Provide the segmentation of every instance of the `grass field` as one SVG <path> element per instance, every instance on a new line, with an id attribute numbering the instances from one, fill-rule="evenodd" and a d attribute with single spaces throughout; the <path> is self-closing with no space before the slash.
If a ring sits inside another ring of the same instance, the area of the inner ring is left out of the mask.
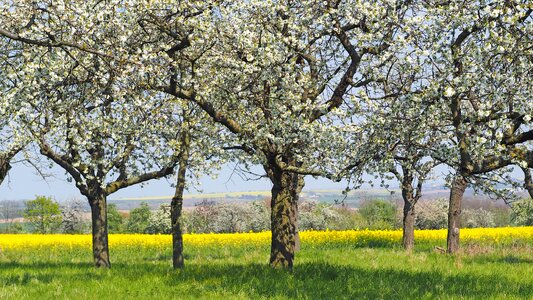
<path id="1" fill-rule="evenodd" d="M 110 237 L 112 262 L 111 270 L 93 269 L 91 260 L 90 236 L 76 236 L 0 235 L 0 299 L 257 299 L 261 298 L 288 299 L 434 299 L 438 298 L 503 299 L 533 299 L 533 228 L 492 230 L 483 229 L 466 231 L 463 251 L 454 257 L 433 251 L 433 246 L 444 246 L 443 232 L 416 232 L 420 241 L 419 250 L 408 255 L 399 248 L 398 232 L 320 232 L 302 233 L 302 250 L 297 253 L 295 269 L 291 272 L 271 269 L 266 264 L 269 252 L 268 233 L 231 235 L 185 235 L 186 251 L 186 269 L 174 272 L 170 267 L 171 253 L 168 236 L 118 235 Z"/>

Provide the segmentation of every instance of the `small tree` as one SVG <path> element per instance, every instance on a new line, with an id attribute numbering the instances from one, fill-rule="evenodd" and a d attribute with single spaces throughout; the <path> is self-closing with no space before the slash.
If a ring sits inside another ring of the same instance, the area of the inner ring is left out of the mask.
<path id="1" fill-rule="evenodd" d="M 249 216 L 248 214 L 249 219 L 248 230 L 256 232 L 265 231 L 270 229 L 270 212 L 269 208 L 264 201 L 255 201 L 249 205 Z"/>
<path id="2" fill-rule="evenodd" d="M 72 234 L 79 233 L 83 233 L 86 231 L 87 223 L 83 220 L 84 204 L 80 199 L 76 199 L 61 207 L 62 225 L 62 232 Z"/>
<path id="3" fill-rule="evenodd" d="M 318 201 L 308 201 L 300 203 L 299 216 L 299 228 L 302 230 L 324 230 L 331 227 L 330 225 L 335 221 L 339 220 L 341 216 L 338 212 L 334 210 L 332 204 L 322 203 L 318 203 Z"/>
<path id="4" fill-rule="evenodd" d="M 141 202 L 140 207 L 131 210 L 130 215 L 127 222 L 127 231 L 133 233 L 145 233 L 148 227 L 150 218 L 152 214 L 148 205 L 146 202 Z"/>
<path id="5" fill-rule="evenodd" d="M 59 229 L 61 225 L 62 219 L 61 212 L 59 204 L 50 197 L 40 196 L 36 196 L 35 200 L 28 201 L 26 204 L 26 208 L 23 215 L 25 219 L 33 225 L 34 231 L 41 233 L 51 233 Z"/>
<path id="6" fill-rule="evenodd" d="M 19 202 L 14 200 L 3 200 L 1 201 L 0 202 L 0 216 L 3 220 L 6 225 L 7 223 L 6 232 L 12 232 L 15 218 L 19 216 L 22 212 L 22 208 Z"/>
<path id="7" fill-rule="evenodd" d="M 420 203 L 420 208 L 417 213 L 416 218 L 415 224 L 417 228 L 422 229 L 438 229 L 445 228 L 447 224 L 448 216 L 447 212 L 449 207 L 448 201 L 445 199 L 436 199 L 438 200 L 426 201 Z"/>
<path id="8" fill-rule="evenodd" d="M 171 208 L 169 204 L 161 204 L 159 209 L 152 213 L 148 221 L 148 225 L 146 229 L 146 233 L 155 234 L 168 234 L 172 233 L 171 214 Z"/>
<path id="9" fill-rule="evenodd" d="M 359 210 L 360 214 L 365 218 L 367 222 L 369 227 L 375 228 L 386 229 L 390 229 L 394 227 L 396 222 L 396 210 L 395 205 L 390 202 L 383 200 L 374 200 L 363 203 L 363 204 Z"/>
<path id="10" fill-rule="evenodd" d="M 463 225 L 463 227 L 470 228 L 485 227 L 483 228 L 491 227 L 495 227 L 494 213 L 488 210 L 481 208 L 476 209 L 464 209 L 462 212 L 462 217 L 461 222 Z"/>

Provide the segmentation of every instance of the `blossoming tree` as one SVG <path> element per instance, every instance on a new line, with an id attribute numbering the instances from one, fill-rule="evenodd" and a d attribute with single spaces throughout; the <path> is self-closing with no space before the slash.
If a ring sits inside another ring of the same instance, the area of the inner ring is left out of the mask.
<path id="1" fill-rule="evenodd" d="M 187 170 L 191 170 L 190 177 L 197 177 L 200 170 L 217 168 L 218 163 L 214 161 L 210 166 L 205 165 L 206 158 L 216 157 L 216 147 L 209 143 L 211 135 L 220 135 L 219 130 L 203 122 L 205 113 L 179 99 L 172 99 L 160 89 L 162 82 L 166 83 L 167 75 L 174 87 L 179 82 L 182 88 L 190 80 L 188 66 L 176 64 L 164 69 L 166 76 L 160 76 L 161 62 L 166 67 L 166 59 L 175 63 L 179 50 L 186 48 L 185 44 L 167 44 L 156 35 L 152 35 L 152 28 L 163 30 L 161 19 L 176 18 L 176 28 L 169 28 L 170 36 L 184 32 L 180 25 L 196 15 L 190 11 L 196 4 L 179 6 L 163 1 L 94 1 L 76 2 L 18 1 L 14 3 L 0 3 L 1 23 L 0 34 L 7 39 L 25 45 L 21 55 L 29 60 L 24 66 L 26 83 L 18 87 L 17 96 L 31 99 L 32 113 L 23 122 L 30 130 L 42 153 L 65 169 L 82 194 L 88 197 L 93 217 L 93 245 L 96 266 L 109 266 L 105 207 L 107 196 L 119 189 L 171 174 L 175 165 L 179 164 L 176 194 L 172 201 L 172 219 L 175 247 L 174 266 L 183 265 L 181 253 L 181 234 L 179 223 Z M 169 12 L 176 8 L 180 13 Z M 192 50 L 184 55 L 195 54 Z"/>
<path id="2" fill-rule="evenodd" d="M 440 154 L 455 171 L 451 189 L 448 222 L 448 252 L 456 252 L 459 245 L 459 219 L 461 211 L 461 199 L 467 186 L 483 180 L 485 175 L 516 163 L 525 168 L 533 163 L 531 145 L 533 134 L 530 121 L 533 113 L 533 106 L 530 98 L 532 89 L 528 79 L 531 74 L 531 8 L 523 1 L 504 1 L 482 2 L 475 1 L 442 3 L 430 1 L 425 3 L 423 14 L 424 20 L 418 27 L 420 36 L 411 47 L 423 49 L 428 53 L 419 59 L 424 69 L 429 75 L 423 94 L 426 99 L 435 103 L 442 109 L 435 115 L 449 123 L 446 131 L 451 141 L 449 152 Z"/>
<path id="3" fill-rule="evenodd" d="M 199 105 L 217 122 L 225 126 L 236 138 L 238 143 L 233 148 L 241 151 L 240 159 L 249 164 L 254 163 L 261 164 L 272 184 L 272 211 L 271 220 L 272 238 L 270 264 L 275 267 L 292 267 L 297 239 L 297 201 L 304 184 L 304 175 L 326 175 L 332 177 L 342 172 L 350 154 L 344 151 L 354 138 L 348 132 L 358 126 L 344 128 L 339 121 L 344 118 L 349 94 L 355 90 L 364 88 L 372 76 L 372 69 L 388 58 L 390 45 L 396 42 L 394 33 L 408 9 L 402 5 L 394 6 L 387 2 L 375 6 L 353 1 L 322 1 L 284 2 L 244 1 L 221 6 L 217 12 L 216 25 L 211 34 L 215 36 L 211 49 L 198 61 L 199 71 L 205 76 L 198 76 L 196 83 L 198 88 L 189 94 L 188 98 Z"/>
<path id="4" fill-rule="evenodd" d="M 28 111 L 28 106 L 22 101 L 21 103 L 15 95 L 17 86 L 20 82 L 20 67 L 25 62 L 16 56 L 20 50 L 21 44 L 2 38 L 0 40 L 0 185 L 3 181 L 11 168 L 11 160 L 27 145 L 28 141 L 25 131 L 21 129 L 17 121 L 20 115 L 25 115 Z"/>

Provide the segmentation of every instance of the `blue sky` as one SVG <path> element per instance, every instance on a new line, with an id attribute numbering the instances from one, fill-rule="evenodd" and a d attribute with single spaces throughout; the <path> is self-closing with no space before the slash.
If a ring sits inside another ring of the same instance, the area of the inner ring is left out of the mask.
<path id="1" fill-rule="evenodd" d="M 50 196 L 59 201 L 65 201 L 75 198 L 82 199 L 83 197 L 72 183 L 67 182 L 65 172 L 60 168 L 54 165 L 51 169 L 47 169 L 42 171 L 55 175 L 45 181 L 39 176 L 33 167 L 20 163 L 15 163 L 0 188 L 0 200 L 23 200 L 34 199 L 36 195 Z M 228 165 L 223 168 L 217 180 L 206 176 L 201 179 L 200 191 L 206 193 L 220 193 L 229 192 L 270 190 L 271 184 L 268 179 L 254 180 L 246 180 L 237 174 L 233 174 L 233 166 Z M 109 197 L 111 199 L 146 197 L 169 196 L 174 195 L 174 189 L 171 185 L 174 178 L 151 181 L 142 187 L 138 185 L 121 190 Z M 331 189 L 342 190 L 347 187 L 345 182 L 336 183 L 326 179 L 316 179 L 306 176 L 305 190 L 322 189 Z M 425 184 L 425 188 L 436 187 L 442 188 L 443 184 L 443 178 L 450 172 L 448 168 L 440 166 L 434 170 L 434 174 L 437 179 Z M 398 183 L 391 180 L 390 189 L 398 189 Z M 261 174 L 262 170 L 259 166 L 251 170 L 257 174 Z M 523 175 L 515 170 L 514 176 L 521 179 Z M 191 188 L 187 193 L 199 193 L 197 189 Z M 374 180 L 376 188 L 379 188 L 379 182 Z M 371 188 L 368 184 L 363 188 Z M 373 177 L 367 177 L 367 181 Z"/>
<path id="2" fill-rule="evenodd" d="M 43 171 L 54 175 L 45 181 L 38 175 L 33 167 L 18 163 L 14 164 L 7 177 L 0 187 L 0 200 L 23 200 L 32 199 L 37 195 L 43 195 L 52 197 L 59 201 L 63 201 L 75 198 L 82 198 L 82 196 L 73 184 L 66 181 L 65 172 L 60 168 L 55 166 L 51 169 Z M 218 178 L 214 180 L 208 177 L 202 177 L 200 189 L 206 193 L 244 191 L 268 190 L 272 187 L 268 179 L 246 181 L 236 174 L 232 174 L 232 167 L 226 166 L 221 172 Z M 108 197 L 112 199 L 135 197 L 166 196 L 173 195 L 174 189 L 171 185 L 172 178 L 168 179 L 153 180 L 143 187 L 139 185 L 124 189 Z M 326 179 L 314 179 L 309 176 L 306 180 L 306 189 L 341 189 L 345 188 L 345 184 L 339 183 L 334 183 Z M 198 190 L 190 189 L 187 193 L 198 193 Z M 259 174 L 259 167 L 257 171 Z"/>
<path id="3" fill-rule="evenodd" d="M 45 181 L 39 176 L 33 167 L 19 163 L 15 163 L 0 188 L 0 200 L 23 200 L 34 199 L 36 195 L 50 196 L 59 201 L 67 201 L 75 198 L 84 199 L 72 183 L 67 182 L 65 172 L 57 166 L 43 171 L 54 175 Z M 209 193 L 270 190 L 271 186 L 269 179 L 253 180 L 245 180 L 237 174 L 232 174 L 233 166 L 228 165 L 223 168 L 217 180 L 206 176 L 201 179 L 200 192 Z M 138 185 L 121 190 L 109 197 L 111 199 L 146 197 L 165 196 L 170 196 L 174 194 L 174 189 L 171 185 L 174 178 L 151 181 L 142 187 Z M 335 189 L 339 191 L 347 187 L 345 182 L 337 183 L 324 179 L 316 179 L 306 176 L 305 190 L 322 189 Z M 443 179 L 449 171 L 446 167 L 439 167 L 433 172 L 437 179 L 425 184 L 425 188 L 436 187 L 442 188 Z M 388 182 L 391 189 L 398 189 L 398 182 Z M 514 176 L 520 179 L 524 176 L 515 170 Z M 199 193 L 197 189 L 191 188 L 187 193 Z M 262 169 L 256 166 L 254 173 L 260 174 Z M 379 187 L 379 183 L 376 181 L 375 187 Z M 367 184 L 364 188 L 371 188 Z M 366 180 L 372 178 L 367 176 Z"/>

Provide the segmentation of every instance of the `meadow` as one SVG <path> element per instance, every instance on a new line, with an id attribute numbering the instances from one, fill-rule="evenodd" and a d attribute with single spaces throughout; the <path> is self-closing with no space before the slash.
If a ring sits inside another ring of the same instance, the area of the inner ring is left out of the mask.
<path id="1" fill-rule="evenodd" d="M 274 270 L 267 265 L 270 233 L 214 234 L 184 235 L 186 266 L 184 270 L 172 270 L 170 240 L 169 235 L 110 235 L 112 269 L 93 269 L 89 235 L 0 235 L 0 299 L 216 299 L 398 299 L 407 298 L 436 299 L 440 298 L 491 299 L 516 299 L 533 298 L 533 226 L 516 228 L 466 229 L 462 231 L 463 248 L 458 255 L 448 255 L 434 249 L 445 244 L 446 230 L 425 230 L 416 232 L 417 250 L 406 254 L 400 247 L 401 231 L 349 231 L 301 232 L 302 246 L 296 257 L 294 271 Z"/>

